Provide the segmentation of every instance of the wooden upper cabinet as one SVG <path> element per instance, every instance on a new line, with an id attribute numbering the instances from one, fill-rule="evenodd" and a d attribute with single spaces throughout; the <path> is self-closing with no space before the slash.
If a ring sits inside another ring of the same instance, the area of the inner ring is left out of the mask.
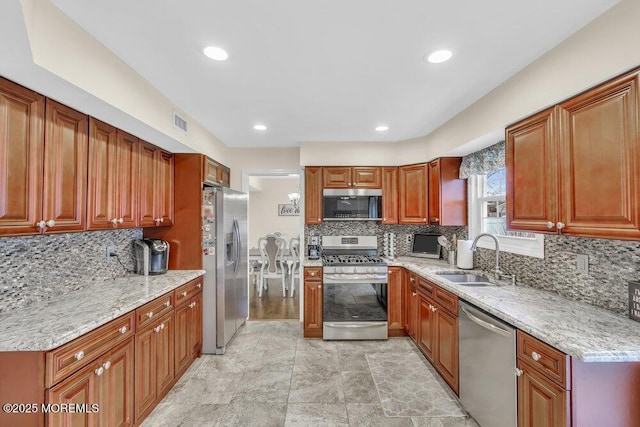
<path id="1" fill-rule="evenodd" d="M 428 164 L 418 164 L 414 165 L 402 166 L 398 168 L 399 184 L 399 224 L 426 224 L 428 215 L 427 207 L 428 187 L 427 179 L 428 175 Z"/>
<path id="2" fill-rule="evenodd" d="M 382 187 L 381 167 L 323 167 L 323 188 L 373 188 L 378 189 Z"/>
<path id="3" fill-rule="evenodd" d="M 445 226 L 462 226 L 467 225 L 467 179 L 459 179 L 459 173 L 462 157 L 454 157 L 452 158 L 440 158 L 430 162 L 428 165 L 428 200 L 429 224 Z"/>
<path id="4" fill-rule="evenodd" d="M 213 160 L 205 156 L 202 157 L 203 169 L 203 182 L 210 184 L 217 185 L 220 183 L 218 181 L 219 177 L 219 170 L 221 166 Z"/>
<path id="5" fill-rule="evenodd" d="M 398 167 L 383 167 L 381 171 L 382 177 L 382 224 L 398 224 Z"/>
<path id="6" fill-rule="evenodd" d="M 323 188 L 350 188 L 352 183 L 351 167 L 324 167 L 322 172 L 323 180 Z"/>
<path id="7" fill-rule="evenodd" d="M 47 98 L 45 107 L 46 115 L 44 162 L 43 197 L 43 218 L 47 223 L 46 232 L 59 232 L 80 231 L 85 228 L 85 216 L 87 172 L 88 126 L 88 116 Z"/>
<path id="8" fill-rule="evenodd" d="M 556 127 L 557 123 L 557 108 L 550 108 L 512 125 L 506 129 L 506 149 L 505 158 L 507 173 L 507 228 L 527 230 L 542 232 L 555 231 L 558 220 L 558 208 L 557 203 L 558 195 L 557 168 L 558 152 Z"/>
<path id="9" fill-rule="evenodd" d="M 161 226 L 172 226 L 173 217 L 174 177 L 174 166 L 173 155 L 151 144 L 142 141 L 139 145 L 139 158 L 140 176 L 138 206 L 138 225 L 142 227 Z"/>
<path id="10" fill-rule="evenodd" d="M 138 139 L 94 118 L 90 118 L 89 129 L 88 195 L 87 200 L 87 229 L 105 229 L 129 227 L 135 227 L 137 222 L 138 162 Z"/>
<path id="11" fill-rule="evenodd" d="M 304 207 L 305 211 L 305 224 L 321 224 L 323 215 L 322 199 L 323 179 L 323 168 L 315 166 L 307 166 L 305 169 L 305 203 Z"/>
<path id="12" fill-rule="evenodd" d="M 560 149 L 559 158 L 561 190 L 560 217 L 565 225 L 563 233 L 597 237 L 627 238 L 640 239 L 640 158 L 638 126 L 638 95 L 639 73 L 635 71 L 612 80 L 560 104 Z"/>
<path id="13" fill-rule="evenodd" d="M 222 186 L 225 187 L 229 188 L 230 186 L 230 177 L 231 171 L 229 167 L 221 165 L 220 170 L 220 181 Z"/>
<path id="14" fill-rule="evenodd" d="M 34 92 L 7 80 L 0 78 L 0 152 L 3 153 L 0 157 L 0 196 L 0 236 L 9 235 L 32 234 L 38 232 L 37 224 L 42 218 L 42 178 L 44 139 L 44 97 Z"/>

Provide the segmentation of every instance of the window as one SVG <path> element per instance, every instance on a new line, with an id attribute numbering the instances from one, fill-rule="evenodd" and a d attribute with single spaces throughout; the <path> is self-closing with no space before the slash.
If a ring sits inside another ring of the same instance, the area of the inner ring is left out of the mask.
<path id="1" fill-rule="evenodd" d="M 506 169 L 503 168 L 485 175 L 471 175 L 468 180 L 469 208 L 469 238 L 474 239 L 479 233 L 488 233 L 496 235 L 500 243 L 501 251 L 536 257 L 544 259 L 544 236 L 540 234 L 506 230 Z M 492 239 L 486 238 L 478 240 L 478 246 L 495 250 L 495 245 Z"/>

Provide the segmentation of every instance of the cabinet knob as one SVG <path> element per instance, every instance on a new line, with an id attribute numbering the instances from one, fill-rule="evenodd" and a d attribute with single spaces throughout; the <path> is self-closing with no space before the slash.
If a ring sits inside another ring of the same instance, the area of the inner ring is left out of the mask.
<path id="1" fill-rule="evenodd" d="M 556 226 L 558 230 L 562 230 L 565 226 L 566 225 L 562 222 L 558 222 L 556 225 Z"/>
<path id="2" fill-rule="evenodd" d="M 146 315 L 148 318 L 152 318 L 154 314 L 151 310 L 150 313 L 149 311 Z"/>
<path id="3" fill-rule="evenodd" d="M 122 334 L 126 333 L 128 329 L 127 326 L 124 326 L 120 328 L 119 331 Z"/>
<path id="4" fill-rule="evenodd" d="M 80 351 L 74 354 L 74 358 L 77 360 L 79 360 L 83 359 L 85 355 L 84 351 Z"/>
<path id="5" fill-rule="evenodd" d="M 435 223 L 439 222 L 439 218 L 435 217 L 433 217 L 431 221 L 431 222 L 435 222 Z"/>
<path id="6" fill-rule="evenodd" d="M 383 221 L 386 221 L 387 219 L 388 218 L 383 218 Z"/>
<path id="7" fill-rule="evenodd" d="M 418 295 L 417 294 L 416 292 L 412 292 L 412 296 L 414 297 Z"/>
<path id="8" fill-rule="evenodd" d="M 123 218 L 122 217 L 118 219 L 118 223 L 121 224 L 123 223 Z"/>
<path id="9" fill-rule="evenodd" d="M 427 222 L 427 218 L 423 218 L 423 222 Z"/>
<path id="10" fill-rule="evenodd" d="M 187 291 L 183 291 L 181 294 L 182 297 L 186 297 L 188 293 Z"/>
<path id="11" fill-rule="evenodd" d="M 536 361 L 540 360 L 541 356 L 540 354 L 534 351 L 533 351 L 531 355 L 532 359 L 535 361 Z"/>
<path id="12" fill-rule="evenodd" d="M 203 288 L 202 287 L 202 284 L 200 283 L 199 283 L 195 286 L 199 289 Z"/>
<path id="13" fill-rule="evenodd" d="M 170 301 L 166 301 L 164 304 L 165 307 L 169 307 L 170 305 Z"/>
<path id="14" fill-rule="evenodd" d="M 97 376 L 101 376 L 103 374 L 104 370 L 104 369 L 102 366 L 100 367 L 94 371 Z"/>
<path id="15" fill-rule="evenodd" d="M 431 310 L 432 312 L 436 312 L 437 311 L 437 307 L 433 306 L 431 306 Z"/>
<path id="16" fill-rule="evenodd" d="M 162 330 L 165 328 L 165 324 L 164 322 L 159 326 L 161 331 Z"/>
<path id="17" fill-rule="evenodd" d="M 56 225 L 56 223 L 53 219 L 46 221 L 46 226 L 48 227 L 52 227 Z"/>
<path id="18" fill-rule="evenodd" d="M 321 220 L 321 218 L 317 218 L 317 221 L 320 222 Z"/>
<path id="19" fill-rule="evenodd" d="M 37 221 L 36 225 L 40 230 L 44 229 L 46 226 L 46 222 L 43 220 L 42 220 L 38 222 Z"/>
<path id="20" fill-rule="evenodd" d="M 547 228 L 549 229 L 553 229 L 555 225 L 553 222 L 549 221 L 546 224 Z"/>
<path id="21" fill-rule="evenodd" d="M 104 363 L 103 366 L 104 369 L 107 370 L 110 368 L 111 364 L 111 363 L 112 362 L 108 361 Z"/>
<path id="22" fill-rule="evenodd" d="M 314 277 L 316 276 L 316 272 L 315 271 L 311 271 L 310 274 L 310 276 Z"/>
<path id="23" fill-rule="evenodd" d="M 352 186 L 352 183 L 350 182 L 349 181 L 348 186 Z"/>
<path id="24" fill-rule="evenodd" d="M 117 218 L 113 218 L 110 222 L 115 225 L 116 224 L 118 223 L 118 219 Z"/>
<path id="25" fill-rule="evenodd" d="M 515 375 L 519 377 L 520 376 L 524 374 L 524 371 L 522 369 L 516 368 L 515 369 Z"/>
<path id="26" fill-rule="evenodd" d="M 158 327 L 153 328 L 154 332 L 159 333 L 160 329 L 161 329 L 160 326 L 156 326 Z"/>

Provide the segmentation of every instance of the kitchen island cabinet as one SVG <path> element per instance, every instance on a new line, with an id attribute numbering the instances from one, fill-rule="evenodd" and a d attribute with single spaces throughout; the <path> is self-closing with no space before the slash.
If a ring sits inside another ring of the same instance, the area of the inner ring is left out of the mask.
<path id="1" fill-rule="evenodd" d="M 640 97 L 638 93 L 640 81 L 638 69 L 613 79 L 544 111 L 509 126 L 506 131 L 507 199 L 507 228 L 582 236 L 623 239 L 640 239 L 640 152 L 639 121 Z"/>

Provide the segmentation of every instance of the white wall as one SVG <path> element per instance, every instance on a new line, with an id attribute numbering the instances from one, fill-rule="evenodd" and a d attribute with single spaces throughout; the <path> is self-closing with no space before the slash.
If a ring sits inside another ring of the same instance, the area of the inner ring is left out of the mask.
<path id="1" fill-rule="evenodd" d="M 278 204 L 289 204 L 288 194 L 299 191 L 299 177 L 275 177 L 271 178 L 263 178 L 259 179 L 258 187 L 262 190 L 249 192 L 249 247 L 257 247 L 257 239 L 261 236 L 279 231 L 287 236 L 287 245 L 288 239 L 298 235 L 300 228 L 300 216 L 278 216 Z M 257 179 L 252 177 L 252 181 Z"/>

